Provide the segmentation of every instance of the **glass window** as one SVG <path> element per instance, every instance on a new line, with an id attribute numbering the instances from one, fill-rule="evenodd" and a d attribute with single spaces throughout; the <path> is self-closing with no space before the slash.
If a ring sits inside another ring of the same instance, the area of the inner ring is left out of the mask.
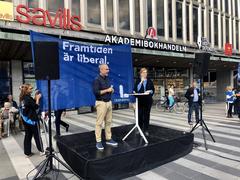
<path id="1" fill-rule="evenodd" d="M 169 37 L 172 37 L 172 2 L 170 1 L 168 1 L 168 10 L 169 24 Z"/>
<path id="2" fill-rule="evenodd" d="M 239 49 L 239 30 L 238 25 L 239 27 L 239 21 L 236 21 L 236 49 Z"/>
<path id="3" fill-rule="evenodd" d="M 229 29 L 229 22 L 230 24 L 229 19 L 227 16 L 226 21 L 226 43 L 229 43 L 229 32 L 230 34 Z"/>
<path id="4" fill-rule="evenodd" d="M 100 25 L 101 23 L 101 19 L 100 4 L 100 0 L 90 0 L 86 1 L 87 3 L 87 9 L 88 23 L 90 23 Z"/>
<path id="5" fill-rule="evenodd" d="M 176 2 L 176 16 L 177 16 L 176 18 L 177 22 L 176 20 L 177 30 L 177 38 L 181 39 L 183 38 L 182 29 L 183 25 L 182 27 L 182 3 L 178 2 Z"/>
<path id="6" fill-rule="evenodd" d="M 214 0 L 214 8 L 217 9 L 218 9 L 218 0 Z"/>
<path id="7" fill-rule="evenodd" d="M 35 77 L 34 66 L 32 62 L 23 62 L 23 82 L 26 83 L 31 84 L 34 89 L 36 88 L 36 82 Z"/>
<path id="8" fill-rule="evenodd" d="M 140 32 L 140 0 L 135 0 L 135 30 L 136 32 Z"/>
<path id="9" fill-rule="evenodd" d="M 193 39 L 196 43 L 197 42 L 198 34 L 198 8 L 197 7 L 193 7 Z"/>
<path id="10" fill-rule="evenodd" d="M 107 26 L 109 27 L 113 27 L 114 26 L 113 19 L 113 0 L 107 0 Z"/>
<path id="11" fill-rule="evenodd" d="M 164 36 L 164 1 L 162 0 L 161 1 L 157 1 L 157 32 L 159 36 Z"/>
<path id="12" fill-rule="evenodd" d="M 190 33 L 189 28 L 190 28 L 189 23 L 190 22 L 189 19 L 189 5 L 187 5 L 186 8 L 186 29 L 187 37 L 187 41 L 191 40 L 190 39 L 190 34 L 189 31 Z"/>
<path id="13" fill-rule="evenodd" d="M 35 8 L 39 7 L 39 0 L 29 0 L 27 1 L 28 3 L 28 7 L 31 8 Z"/>
<path id="14" fill-rule="evenodd" d="M 6 99 L 8 94 L 11 94 L 11 83 L 10 66 L 10 62 L 8 61 L 0 61 L 0 106 L 3 106 L 3 104 Z"/>
<path id="15" fill-rule="evenodd" d="M 130 28 L 130 21 L 129 6 L 129 0 L 119 0 L 119 17 L 120 29 L 129 30 Z"/>
<path id="16" fill-rule="evenodd" d="M 217 46 L 218 46 L 218 15 L 216 12 L 214 15 L 214 28 L 215 26 L 214 35 L 214 45 Z"/>
<path id="17" fill-rule="evenodd" d="M 237 1 L 239 0 L 234 0 L 235 4 L 235 16 L 238 16 L 239 12 L 238 14 L 238 5 Z"/>
<path id="18" fill-rule="evenodd" d="M 209 43 L 211 43 L 211 36 L 212 38 L 211 34 L 212 36 L 211 31 L 212 27 L 211 29 L 212 26 L 213 28 L 212 23 L 213 25 L 212 21 L 211 16 L 212 11 L 210 9 L 209 14 L 209 24 L 208 29 L 209 27 L 208 32 L 209 30 L 208 35 L 209 39 L 208 37 Z M 214 29 L 218 29 L 218 28 L 214 26 L 214 27 Z"/>
<path id="19" fill-rule="evenodd" d="M 225 11 L 228 15 L 229 11 L 228 2 L 230 0 L 225 0 Z"/>
<path id="20" fill-rule="evenodd" d="M 72 15 L 73 15 L 81 17 L 80 16 L 80 0 L 72 0 L 72 11 L 71 9 L 72 13 L 71 11 Z"/>
<path id="21" fill-rule="evenodd" d="M 147 2 L 149 3 L 147 3 L 148 9 L 148 27 L 152 27 L 152 0 L 148 0 Z"/>
<path id="22" fill-rule="evenodd" d="M 201 18 L 202 22 L 201 20 L 202 24 L 202 37 L 204 37 L 204 28 L 205 24 L 204 13 L 204 9 L 202 9 L 201 12 L 201 16 L 202 20 Z"/>
<path id="23" fill-rule="evenodd" d="M 59 8 L 62 8 L 63 10 L 64 6 L 64 0 L 48 0 L 47 3 L 47 9 L 51 12 L 55 14 Z"/>

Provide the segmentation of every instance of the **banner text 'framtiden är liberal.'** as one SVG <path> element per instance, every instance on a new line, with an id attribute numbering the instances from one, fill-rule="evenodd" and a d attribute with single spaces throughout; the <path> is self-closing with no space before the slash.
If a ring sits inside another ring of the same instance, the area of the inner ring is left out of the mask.
<path id="1" fill-rule="evenodd" d="M 109 62 L 107 56 L 108 55 L 113 54 L 113 49 L 109 47 L 96 46 L 88 45 L 75 44 L 68 41 L 63 41 L 62 45 L 63 53 L 64 53 L 63 60 L 71 62 L 72 61 L 76 61 L 82 63 L 101 64 L 109 64 Z M 97 55 L 97 57 L 89 56 L 86 54 Z"/>

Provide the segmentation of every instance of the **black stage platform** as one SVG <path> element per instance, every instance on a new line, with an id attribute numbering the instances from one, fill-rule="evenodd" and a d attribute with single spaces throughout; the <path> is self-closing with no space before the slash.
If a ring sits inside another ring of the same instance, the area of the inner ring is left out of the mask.
<path id="1" fill-rule="evenodd" d="M 114 180 L 129 177 L 151 169 L 181 157 L 191 152 L 193 145 L 193 134 L 188 133 L 184 133 L 180 131 L 152 125 L 149 128 L 150 137 L 147 137 L 149 144 L 145 146 L 144 140 L 139 136 L 141 135 L 134 132 L 127 138 L 125 142 L 121 140 L 134 125 L 128 125 L 126 126 L 116 127 L 112 128 L 113 137 L 119 144 L 118 148 L 110 147 L 104 144 L 105 148 L 103 152 L 97 151 L 95 145 L 95 135 L 93 131 L 89 132 L 65 136 L 60 137 L 57 141 L 57 143 L 60 152 L 65 161 L 70 165 L 75 172 L 85 179 L 94 179 L 98 180 L 103 179 L 112 179 Z"/>

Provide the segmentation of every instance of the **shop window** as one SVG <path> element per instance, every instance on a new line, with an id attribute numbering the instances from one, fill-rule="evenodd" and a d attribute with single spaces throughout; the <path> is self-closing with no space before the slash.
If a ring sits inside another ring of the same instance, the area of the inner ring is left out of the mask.
<path id="1" fill-rule="evenodd" d="M 11 83 L 10 66 L 10 62 L 6 61 L 0 61 L 0 106 L 2 107 L 3 104 L 6 99 L 8 94 L 11 94 Z"/>
<path id="2" fill-rule="evenodd" d="M 157 1 L 157 31 L 159 36 L 164 36 L 164 1 Z"/>
<path id="3" fill-rule="evenodd" d="M 80 0 L 72 0 L 72 2 L 71 11 L 72 15 L 79 16 L 80 18 Z"/>
<path id="4" fill-rule="evenodd" d="M 136 32 L 140 32 L 140 0 L 135 0 L 135 30 Z"/>
<path id="5" fill-rule="evenodd" d="M 120 21 L 119 23 L 120 29 L 129 30 L 130 28 L 130 22 L 129 7 L 129 0 L 119 0 L 119 21 Z"/>
<path id="6" fill-rule="evenodd" d="M 218 9 L 218 0 L 214 0 L 214 8 L 217 9 Z"/>
<path id="7" fill-rule="evenodd" d="M 27 1 L 28 3 L 28 7 L 31 8 L 38 8 L 39 6 L 39 0 L 29 0 Z"/>
<path id="8" fill-rule="evenodd" d="M 228 15 L 229 11 L 229 3 L 228 5 L 229 0 L 225 0 L 225 13 L 227 13 Z"/>
<path id="9" fill-rule="evenodd" d="M 113 10 L 113 0 L 107 0 L 107 26 L 109 27 L 113 27 L 114 26 L 114 22 L 113 17 L 114 19 Z"/>
<path id="10" fill-rule="evenodd" d="M 100 0 L 88 0 L 86 1 L 87 3 L 87 9 L 88 23 L 100 25 L 101 23 L 101 15 L 100 4 Z"/>

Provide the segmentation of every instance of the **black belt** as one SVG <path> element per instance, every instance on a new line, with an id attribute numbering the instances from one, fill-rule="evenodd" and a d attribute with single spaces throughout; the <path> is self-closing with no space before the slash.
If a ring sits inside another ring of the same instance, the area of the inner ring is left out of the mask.
<path id="1" fill-rule="evenodd" d="M 108 102 L 112 100 L 99 99 L 95 99 L 98 101 Z"/>

